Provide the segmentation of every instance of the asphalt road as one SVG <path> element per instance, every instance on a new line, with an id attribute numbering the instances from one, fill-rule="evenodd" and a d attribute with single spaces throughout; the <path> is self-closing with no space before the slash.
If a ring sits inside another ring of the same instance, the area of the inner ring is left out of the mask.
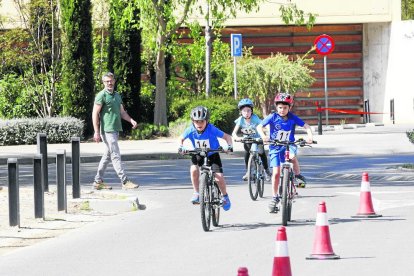
<path id="1" fill-rule="evenodd" d="M 267 205 L 270 198 L 270 184 L 265 185 L 265 198 L 253 202 L 249 197 L 246 183 L 239 180 L 244 171 L 241 158 L 224 159 L 224 166 L 233 208 L 228 212 L 222 212 L 221 226 L 207 233 L 202 230 L 199 208 L 188 203 L 192 193 L 188 171 L 188 160 L 134 161 L 126 162 L 128 174 L 142 185 L 137 193 L 141 203 L 146 205 L 146 210 L 134 212 L 112 218 L 102 223 L 87 226 L 70 232 L 55 239 L 13 252 L 0 258 L 0 275 L 95 275 L 235 275 L 239 266 L 247 266 L 251 275 L 271 275 L 274 254 L 276 233 L 281 224 L 280 214 L 267 214 Z M 401 164 L 414 162 L 413 155 L 401 155 L 367 156 L 301 157 L 302 170 L 310 182 L 306 189 L 302 189 L 293 207 L 292 222 L 287 228 L 289 254 L 293 275 L 414 275 L 414 265 L 411 261 L 414 225 L 414 178 L 412 172 L 399 171 L 396 167 Z M 312 253 L 317 207 L 320 201 L 326 201 L 333 249 L 342 258 L 329 261 L 313 261 L 304 259 Z M 372 219 L 356 219 L 351 217 L 358 211 L 361 176 L 362 171 L 368 171 L 371 177 L 371 187 L 375 211 L 383 217 Z M 82 184 L 90 183 L 96 168 L 96 163 L 82 164 Z M 22 185 L 30 185 L 30 166 L 21 166 Z M 117 181 L 114 173 L 110 169 L 107 180 Z"/>

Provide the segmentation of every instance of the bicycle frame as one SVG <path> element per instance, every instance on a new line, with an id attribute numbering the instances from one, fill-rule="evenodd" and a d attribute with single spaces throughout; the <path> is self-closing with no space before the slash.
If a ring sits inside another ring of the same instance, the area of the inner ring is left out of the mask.
<path id="1" fill-rule="evenodd" d="M 199 182 L 200 190 L 200 210 L 201 214 L 202 226 L 204 231 L 209 231 L 210 227 L 210 222 L 212 222 L 213 226 L 219 226 L 221 199 L 221 193 L 218 185 L 215 180 L 215 173 L 212 169 L 208 164 L 208 152 L 223 152 L 223 149 L 213 150 L 206 148 L 199 148 L 197 149 L 188 151 L 188 152 L 184 154 L 195 155 L 199 155 L 204 157 L 203 164 L 200 168 Z"/>

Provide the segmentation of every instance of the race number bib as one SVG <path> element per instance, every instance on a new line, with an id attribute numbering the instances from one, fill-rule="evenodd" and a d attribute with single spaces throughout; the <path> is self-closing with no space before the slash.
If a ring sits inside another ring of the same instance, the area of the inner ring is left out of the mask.
<path id="1" fill-rule="evenodd" d="M 276 139 L 280 141 L 288 141 L 290 136 L 291 131 L 289 131 L 279 130 L 277 133 Z"/>
<path id="2" fill-rule="evenodd" d="M 210 144 L 208 139 L 202 140 L 195 139 L 194 141 L 195 143 L 195 147 L 198 148 L 210 148 Z"/>
<path id="3" fill-rule="evenodd" d="M 256 134 L 256 132 L 254 128 L 249 126 L 249 127 L 241 129 L 241 132 L 246 135 L 252 135 Z"/>

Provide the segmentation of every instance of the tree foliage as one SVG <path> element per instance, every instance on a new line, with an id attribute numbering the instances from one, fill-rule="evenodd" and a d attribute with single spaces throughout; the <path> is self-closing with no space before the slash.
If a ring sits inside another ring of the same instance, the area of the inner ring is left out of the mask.
<path id="1" fill-rule="evenodd" d="M 60 0 L 62 16 L 62 25 L 64 33 L 64 66 L 63 68 L 64 76 L 62 84 L 62 89 L 64 94 L 63 113 L 86 121 L 86 133 L 92 133 L 92 124 L 91 115 L 94 96 L 94 88 L 93 67 L 92 63 L 93 57 L 92 32 L 91 13 L 91 4 L 90 0 Z"/>
<path id="2" fill-rule="evenodd" d="M 116 89 L 123 97 L 124 106 L 128 111 L 129 115 L 136 120 L 140 119 L 140 99 L 141 77 L 141 31 L 138 24 L 139 18 L 139 10 L 132 2 L 121 0 L 110 0 L 110 7 L 109 42 L 108 55 L 108 67 L 115 75 L 117 80 Z M 124 124 L 124 129 L 130 130 L 130 124 Z"/>
<path id="3" fill-rule="evenodd" d="M 402 0 L 401 3 L 401 8 L 402 16 L 401 16 L 403 20 L 414 20 L 414 0 Z"/>
<path id="4" fill-rule="evenodd" d="M 279 53 L 269 58 L 264 59 L 253 57 L 246 57 L 240 60 L 238 67 L 237 79 L 240 98 L 247 97 L 253 99 L 255 104 L 261 107 L 264 115 L 269 114 L 273 98 L 277 92 L 283 91 L 293 94 L 300 90 L 310 87 L 315 80 L 311 75 L 313 71 L 308 67 L 313 65 L 313 58 L 307 58 L 306 55 L 302 57 L 297 56 L 295 60 L 291 60 L 288 56 Z M 228 79 L 227 82 L 232 82 L 232 79 Z"/>

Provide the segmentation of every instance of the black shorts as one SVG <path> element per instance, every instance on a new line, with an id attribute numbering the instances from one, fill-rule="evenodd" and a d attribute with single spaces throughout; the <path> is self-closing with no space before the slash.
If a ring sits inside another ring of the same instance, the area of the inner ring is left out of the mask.
<path id="1" fill-rule="evenodd" d="M 215 153 L 208 157 L 207 158 L 207 165 L 210 166 L 211 166 L 213 172 L 218 173 L 223 173 L 223 171 L 221 159 L 219 153 Z M 198 155 L 193 155 L 191 159 L 192 165 L 196 165 L 200 167 L 204 164 L 204 159 L 205 157 Z"/>

